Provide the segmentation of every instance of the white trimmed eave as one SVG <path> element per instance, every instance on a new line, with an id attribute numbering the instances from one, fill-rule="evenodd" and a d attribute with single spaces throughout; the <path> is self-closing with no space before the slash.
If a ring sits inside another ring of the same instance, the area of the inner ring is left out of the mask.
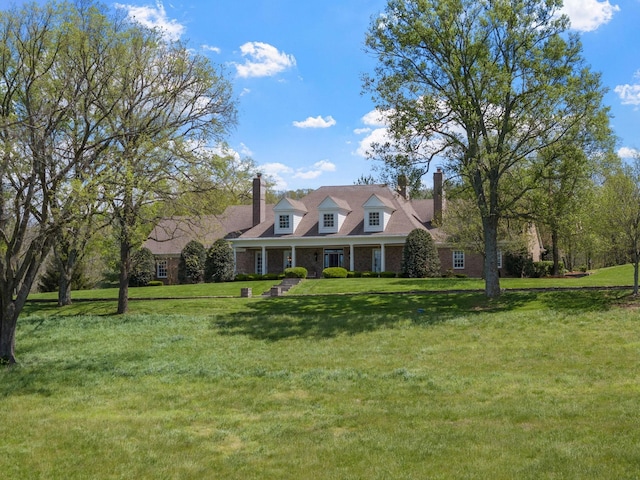
<path id="1" fill-rule="evenodd" d="M 372 235 L 344 236 L 325 236 L 299 237 L 289 236 L 257 238 L 248 239 L 238 238 L 229 240 L 234 248 L 276 248 L 280 247 L 284 248 L 289 247 L 306 248 L 348 245 L 356 246 L 361 245 L 398 244 L 404 245 L 406 239 L 406 235 Z"/>

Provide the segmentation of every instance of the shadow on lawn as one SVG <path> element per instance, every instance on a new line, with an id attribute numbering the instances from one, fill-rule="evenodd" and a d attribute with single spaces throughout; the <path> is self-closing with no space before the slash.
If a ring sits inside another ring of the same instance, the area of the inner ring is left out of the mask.
<path id="1" fill-rule="evenodd" d="M 600 291 L 544 292 L 507 292 L 498 299 L 490 300 L 480 293 L 433 294 L 341 295 L 295 296 L 275 298 L 252 304 L 249 310 L 227 316 L 223 319 L 215 318 L 211 325 L 226 335 L 246 335 L 258 339 L 277 340 L 289 338 L 328 338 L 343 334 L 355 334 L 372 331 L 382 328 L 391 328 L 402 322 L 410 321 L 420 325 L 433 325 L 459 317 L 512 311 L 520 309 L 534 310 L 538 308 L 560 311 L 598 311 L 608 309 L 623 293 Z"/>

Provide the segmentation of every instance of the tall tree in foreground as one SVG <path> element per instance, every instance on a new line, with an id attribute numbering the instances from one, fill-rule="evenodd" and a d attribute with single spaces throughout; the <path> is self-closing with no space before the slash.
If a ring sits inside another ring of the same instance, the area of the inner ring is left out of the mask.
<path id="1" fill-rule="evenodd" d="M 591 72 L 581 57 L 581 46 L 576 36 L 567 33 L 568 17 L 559 15 L 560 0 L 485 1 L 469 0 L 389 0 L 385 13 L 373 21 L 366 39 L 367 49 L 378 57 L 378 64 L 373 75 L 365 77 L 364 88 L 372 93 L 378 109 L 388 118 L 390 141 L 373 147 L 372 156 L 391 160 L 404 156 L 409 163 L 428 165 L 436 156 L 447 159 L 447 170 L 471 188 L 482 219 L 484 250 L 485 293 L 489 298 L 500 295 L 497 240 L 500 218 L 518 213 L 523 195 L 538 186 L 546 158 L 535 153 L 561 141 L 568 135 L 602 115 L 602 89 L 599 76 Z"/>
<path id="2" fill-rule="evenodd" d="M 191 188 L 190 174 L 200 165 L 209 163 L 211 157 L 205 153 L 205 148 L 217 143 L 235 125 L 236 113 L 230 84 L 219 71 L 215 69 L 205 57 L 194 54 L 180 43 L 167 43 L 157 32 L 140 27 L 130 29 L 129 34 L 113 53 L 122 61 L 116 66 L 113 96 L 119 98 L 116 107 L 110 110 L 111 132 L 114 140 L 110 153 L 110 160 L 102 174 L 120 245 L 120 268 L 118 314 L 128 311 L 128 293 L 132 251 L 141 245 L 158 219 L 158 209 L 172 203 Z"/>
<path id="3" fill-rule="evenodd" d="M 61 235 L 65 227 L 78 219 L 82 212 L 73 207 L 77 192 L 84 190 L 81 172 L 86 172 L 109 142 L 103 135 L 104 116 L 96 115 L 89 120 L 84 114 L 96 110 L 95 98 L 101 87 L 110 83 L 110 68 L 102 68 L 98 53 L 108 39 L 105 35 L 101 15 L 87 2 L 78 1 L 75 5 L 51 2 L 43 6 L 35 4 L 0 12 L 0 362 L 15 363 L 15 333 L 18 319 L 38 271 L 56 238 Z M 68 69 L 70 64 L 82 65 L 82 70 Z"/>

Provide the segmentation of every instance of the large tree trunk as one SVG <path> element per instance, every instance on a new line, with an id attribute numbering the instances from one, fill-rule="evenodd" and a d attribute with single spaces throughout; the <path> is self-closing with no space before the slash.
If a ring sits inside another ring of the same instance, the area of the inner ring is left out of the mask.
<path id="1" fill-rule="evenodd" d="M 488 298 L 495 298 L 499 297 L 501 292 L 500 287 L 500 281 L 498 269 L 497 222 L 496 216 L 495 217 L 483 218 L 483 224 L 485 251 L 484 267 L 485 283 L 485 293 Z"/>
<path id="2" fill-rule="evenodd" d="M 120 267 L 119 288 L 118 305 L 117 314 L 123 314 L 128 312 L 128 296 L 129 280 L 131 264 L 131 246 L 126 240 L 122 239 L 120 247 Z"/>
<path id="3" fill-rule="evenodd" d="M 0 364 L 9 365 L 16 363 L 15 352 L 15 334 L 18 315 L 16 314 L 15 303 L 11 298 L 11 294 L 7 295 L 3 291 L 2 296 L 3 309 L 0 313 Z"/>
<path id="4" fill-rule="evenodd" d="M 552 275 L 558 275 L 560 271 L 559 264 L 560 257 L 559 253 L 558 238 L 558 233 L 556 228 L 552 228 L 551 236 L 552 244 L 552 261 L 553 259 Z"/>
<path id="5" fill-rule="evenodd" d="M 58 298 L 58 306 L 66 306 L 72 304 L 71 293 L 71 277 L 64 272 L 61 272 L 59 279 Z"/>
<path id="6" fill-rule="evenodd" d="M 71 292 L 72 289 L 71 284 L 77 264 L 77 254 L 76 250 L 66 251 L 66 255 L 59 251 L 56 255 L 60 274 L 59 278 L 58 299 L 58 306 L 72 305 Z"/>
<path id="7" fill-rule="evenodd" d="M 640 253 L 636 250 L 634 254 L 634 281 L 633 294 L 634 296 L 638 296 L 639 290 L 639 277 L 640 257 Z"/>

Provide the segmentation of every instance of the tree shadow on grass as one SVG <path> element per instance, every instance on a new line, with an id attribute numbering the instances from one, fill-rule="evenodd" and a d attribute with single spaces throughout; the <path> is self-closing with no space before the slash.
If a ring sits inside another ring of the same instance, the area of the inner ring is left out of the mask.
<path id="1" fill-rule="evenodd" d="M 392 328 L 407 321 L 424 326 L 437 324 L 460 317 L 514 311 L 520 309 L 532 310 L 543 309 L 558 311 L 597 311 L 609 309 L 620 297 L 621 293 L 604 291 L 552 292 L 519 292 L 505 292 L 499 299 L 489 300 L 482 293 L 390 294 L 287 296 L 274 298 L 252 304 L 245 311 L 212 320 L 212 326 L 225 335 L 244 335 L 254 338 L 274 341 L 291 338 L 331 338 L 342 334 L 353 335 L 385 328 Z"/>

